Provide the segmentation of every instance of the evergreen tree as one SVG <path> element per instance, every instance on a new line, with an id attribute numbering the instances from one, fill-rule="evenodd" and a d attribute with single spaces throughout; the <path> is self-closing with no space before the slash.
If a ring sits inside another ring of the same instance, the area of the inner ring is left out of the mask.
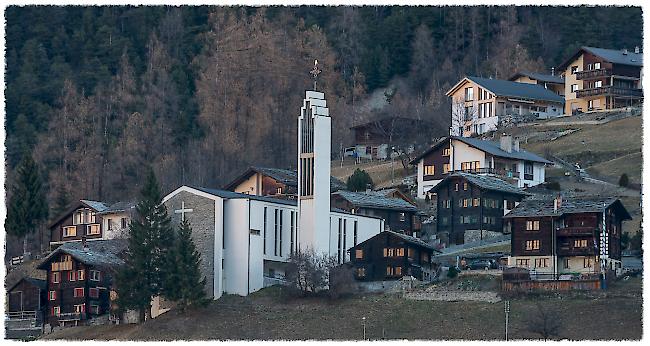
<path id="1" fill-rule="evenodd" d="M 175 245 L 168 258 L 170 259 L 169 267 L 174 269 L 167 277 L 167 281 L 163 291 L 164 296 L 169 299 L 177 302 L 181 310 L 185 310 L 188 305 L 193 305 L 199 303 L 205 299 L 205 278 L 201 278 L 200 266 L 201 258 L 191 237 L 192 233 L 192 228 L 187 220 L 183 220 L 180 225 L 176 240 Z"/>
<path id="2" fill-rule="evenodd" d="M 348 178 L 347 183 L 347 189 L 351 191 L 366 191 L 367 187 L 373 188 L 374 184 L 369 174 L 365 171 L 357 168 L 353 174 Z"/>
<path id="3" fill-rule="evenodd" d="M 17 169 L 17 177 L 12 187 L 11 197 L 9 200 L 7 212 L 7 218 L 5 222 L 5 228 L 8 234 L 15 236 L 19 238 L 23 238 L 23 254 L 27 253 L 28 236 L 32 234 L 41 226 L 48 216 L 48 208 L 38 168 L 30 153 L 25 153 Z"/>
<path id="4" fill-rule="evenodd" d="M 121 309 L 136 309 L 140 311 L 140 320 L 150 317 L 151 309 L 151 299 L 161 293 L 168 276 L 172 271 L 169 267 L 170 260 L 169 256 L 174 242 L 173 231 L 170 225 L 171 220 L 167 213 L 166 207 L 162 203 L 160 189 L 154 172 L 150 169 L 145 183 L 141 193 L 141 200 L 136 207 L 137 215 L 130 223 L 130 234 L 127 254 L 124 266 L 117 276 L 118 304 Z"/>

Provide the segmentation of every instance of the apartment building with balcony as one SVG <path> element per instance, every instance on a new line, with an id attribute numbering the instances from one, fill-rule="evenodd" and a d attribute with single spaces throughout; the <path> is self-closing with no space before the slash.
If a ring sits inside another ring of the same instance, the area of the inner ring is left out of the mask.
<path id="1" fill-rule="evenodd" d="M 547 118 L 563 114 L 564 101 L 563 97 L 539 84 L 527 83 L 504 80 L 468 76 L 464 78 L 451 88 L 446 94 L 451 100 L 451 135 L 467 137 L 478 135 L 495 130 L 500 123 L 506 119 L 535 118 Z"/>
<path id="2" fill-rule="evenodd" d="M 525 268 L 531 272 L 531 277 L 551 279 L 566 279 L 590 276 L 598 277 L 603 272 L 610 271 L 621 274 L 621 242 L 622 222 L 632 218 L 618 198 L 578 198 L 563 201 L 560 197 L 551 200 L 524 200 L 504 217 L 505 223 L 504 227 L 511 232 L 511 255 L 507 264 L 511 267 Z"/>
<path id="3" fill-rule="evenodd" d="M 617 50 L 584 46 L 557 68 L 562 72 L 565 82 L 565 114 L 576 114 L 582 112 L 611 109 L 637 105 L 642 103 L 643 98 L 642 83 L 643 54 L 637 46 L 632 52 L 625 49 Z"/>
<path id="4" fill-rule="evenodd" d="M 502 135 L 498 143 L 492 141 L 456 136 L 447 137 L 439 141 L 430 148 L 413 159 L 409 164 L 417 166 L 417 197 L 424 199 L 432 188 L 442 181 L 449 174 L 455 172 L 466 172 L 493 176 L 503 179 L 520 188 L 532 187 L 545 181 L 545 166 L 553 163 L 537 155 L 521 149 L 518 140 L 513 138 L 509 135 Z"/>

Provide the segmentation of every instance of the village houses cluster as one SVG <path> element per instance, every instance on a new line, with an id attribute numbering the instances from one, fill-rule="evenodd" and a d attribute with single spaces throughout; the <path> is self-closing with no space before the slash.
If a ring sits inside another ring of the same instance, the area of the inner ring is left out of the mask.
<path id="1" fill-rule="evenodd" d="M 387 281 L 410 277 L 423 281 L 435 280 L 444 265 L 436 259 L 449 248 L 496 238 L 510 238 L 511 252 L 501 265 L 526 271 L 526 280 L 598 280 L 621 273 L 621 222 L 632 219 L 619 199 L 612 197 L 586 198 L 566 198 L 554 192 L 538 192 L 546 180 L 544 171 L 555 162 L 521 148 L 518 139 L 504 134 L 496 141 L 480 139 L 476 136 L 497 131 L 507 123 L 633 106 L 642 101 L 641 79 L 642 55 L 637 48 L 633 51 L 583 47 L 550 74 L 521 71 L 507 80 L 466 76 L 446 93 L 452 101 L 450 135 L 437 141 L 409 162 L 417 172 L 415 196 L 396 187 L 373 191 L 349 192 L 345 183 L 331 176 L 331 120 L 324 93 L 307 90 L 297 121 L 298 133 L 297 170 L 261 167 L 251 167 L 221 189 L 183 185 L 162 198 L 174 225 L 188 219 L 193 229 L 192 239 L 201 255 L 200 271 L 206 279 L 206 296 L 216 300 L 224 294 L 247 295 L 268 286 L 282 283 L 291 253 L 311 249 L 332 256 L 339 264 L 351 267 L 357 282 Z M 42 311 L 45 324 L 65 326 L 126 318 L 115 314 L 114 274 L 124 263 L 129 221 L 134 217 L 136 202 L 106 203 L 81 199 L 49 224 L 50 250 L 38 267 L 45 274 L 41 277 L 25 277 L 8 288 L 8 312 Z M 390 157 L 386 143 L 368 126 L 357 126 L 355 151 L 365 157 L 379 159 Z M 163 301 L 155 301 L 153 317 L 168 310 Z M 420 205 L 426 200 L 436 213 L 429 216 Z"/>

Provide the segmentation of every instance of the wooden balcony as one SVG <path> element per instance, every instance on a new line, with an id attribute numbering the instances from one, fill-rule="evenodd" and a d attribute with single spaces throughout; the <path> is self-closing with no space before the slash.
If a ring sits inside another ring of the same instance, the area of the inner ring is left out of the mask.
<path id="1" fill-rule="evenodd" d="M 518 179 L 520 175 L 519 172 L 500 169 L 490 168 L 479 168 L 477 169 L 468 169 L 451 171 L 443 174 L 444 175 L 451 174 L 455 172 L 471 173 L 476 174 L 490 174 L 505 178 L 514 179 Z"/>
<path id="2" fill-rule="evenodd" d="M 72 261 L 66 261 L 64 262 L 52 262 L 51 265 L 51 271 L 63 271 L 72 270 Z"/>
<path id="3" fill-rule="evenodd" d="M 558 237 L 565 236 L 591 236 L 598 233 L 597 230 L 596 231 L 594 227 L 586 227 L 583 226 L 579 227 L 565 227 L 557 229 L 556 234 Z"/>
<path id="4" fill-rule="evenodd" d="M 598 78 L 607 77 L 611 76 L 611 71 L 607 69 L 601 68 L 603 69 L 589 70 L 577 72 L 576 73 L 575 75 L 577 80 L 584 80 Z"/>
<path id="5" fill-rule="evenodd" d="M 558 248 L 557 253 L 558 256 L 594 256 L 597 254 L 595 249 L 591 243 L 590 246 L 584 247 L 585 248 L 566 247 L 562 247 Z"/>
<path id="6" fill-rule="evenodd" d="M 86 319 L 86 313 L 84 312 L 75 312 L 73 313 L 62 313 L 57 316 L 58 321 L 77 321 Z"/>
<path id="7" fill-rule="evenodd" d="M 597 96 L 610 96 L 632 98 L 643 98 L 643 93 L 642 89 L 635 89 L 625 88 L 614 86 L 604 86 L 602 87 L 579 90 L 576 91 L 576 97 L 581 98 Z"/>

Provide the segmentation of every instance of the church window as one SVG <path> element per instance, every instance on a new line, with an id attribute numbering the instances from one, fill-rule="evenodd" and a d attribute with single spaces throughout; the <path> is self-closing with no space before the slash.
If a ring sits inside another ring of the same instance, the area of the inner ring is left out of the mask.
<path id="1" fill-rule="evenodd" d="M 344 219 L 343 222 L 343 247 L 341 253 L 342 251 L 342 262 L 345 262 L 346 252 L 347 246 L 346 248 L 347 230 L 347 219 Z"/>
<path id="2" fill-rule="evenodd" d="M 354 223 L 354 232 L 353 236 L 354 240 L 354 245 L 355 247 L 358 243 L 357 232 L 358 234 L 358 221 L 355 220 Z"/>
<path id="3" fill-rule="evenodd" d="M 267 207 L 264 207 L 263 216 L 263 254 L 266 254 L 266 250 L 267 230 Z"/>
<path id="4" fill-rule="evenodd" d="M 282 245 L 283 236 L 282 238 L 283 228 L 283 218 L 284 210 L 280 209 L 282 210 L 279 210 L 279 256 L 282 256 L 282 250 L 283 244 Z"/>
<path id="5" fill-rule="evenodd" d="M 338 263 L 341 263 L 341 257 L 342 233 L 342 221 L 340 217 L 338 220 L 338 243 L 337 249 L 338 247 L 337 255 L 337 259 Z"/>
<path id="6" fill-rule="evenodd" d="M 293 253 L 294 251 L 294 246 L 295 226 L 295 213 L 296 212 L 292 211 L 290 213 L 290 253 Z"/>
<path id="7" fill-rule="evenodd" d="M 363 259 L 363 249 L 359 249 L 355 250 L 355 258 L 358 259 Z"/>

